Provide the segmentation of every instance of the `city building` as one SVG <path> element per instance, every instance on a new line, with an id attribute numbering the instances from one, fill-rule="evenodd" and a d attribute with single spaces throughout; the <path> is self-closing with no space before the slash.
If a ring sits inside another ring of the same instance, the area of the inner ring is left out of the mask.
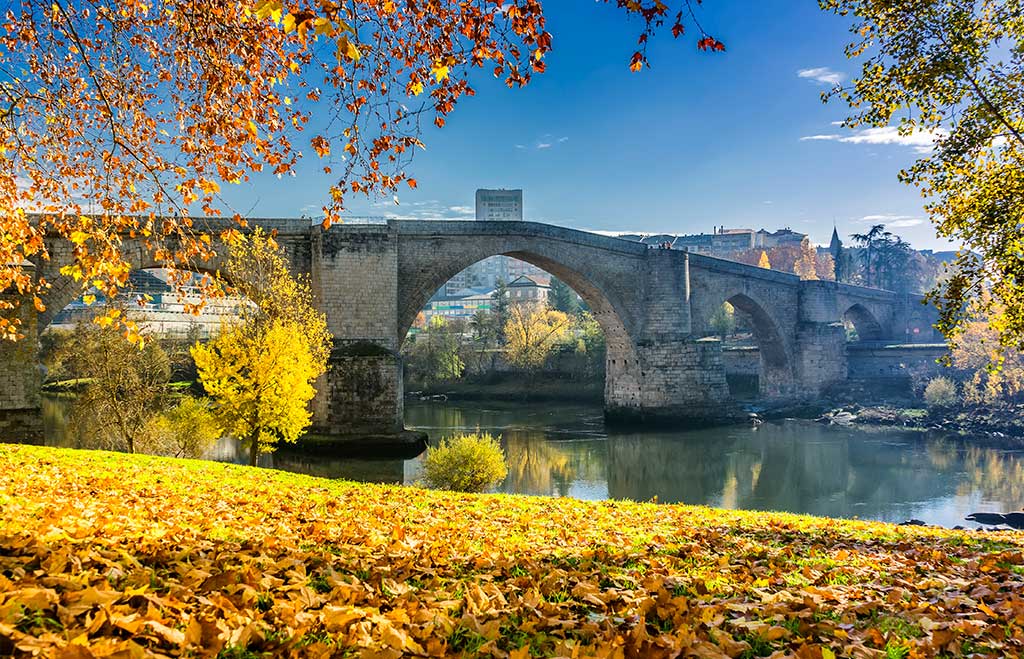
<path id="1" fill-rule="evenodd" d="M 506 282 L 513 278 L 509 271 L 509 264 L 515 260 L 506 257 L 497 256 L 484 259 L 471 265 L 450 279 L 443 288 L 444 294 L 453 297 L 458 296 L 471 289 L 485 288 L 492 289 L 496 288 L 499 281 Z"/>
<path id="2" fill-rule="evenodd" d="M 637 241 L 655 247 L 670 245 L 672 249 L 684 249 L 688 251 L 722 257 L 752 249 L 769 249 L 773 247 L 789 245 L 799 245 L 807 235 L 785 228 L 773 232 L 762 229 L 728 229 L 723 226 L 714 227 L 713 234 L 620 234 L 620 238 Z"/>
<path id="3" fill-rule="evenodd" d="M 523 189 L 477 189 L 475 197 L 475 219 L 483 221 L 520 221 L 524 220 L 523 207 Z"/>
<path id="4" fill-rule="evenodd" d="M 459 293 L 450 295 L 441 291 L 429 300 L 423 311 L 426 323 L 437 315 L 449 320 L 458 319 L 469 320 L 479 311 L 492 311 L 494 288 L 478 287 L 464 290 Z"/>
<path id="5" fill-rule="evenodd" d="M 550 283 L 550 274 L 535 265 L 514 258 L 504 257 L 506 260 L 506 281 L 511 281 L 521 277 L 532 277 L 537 279 L 546 283 Z"/>
<path id="6" fill-rule="evenodd" d="M 198 279 L 200 275 L 194 274 L 191 284 L 185 286 L 180 295 L 169 282 L 167 271 L 161 269 L 133 270 L 129 275 L 128 285 L 122 289 L 121 294 L 127 302 L 129 318 L 137 322 L 147 331 L 160 336 L 185 336 L 192 327 L 197 327 L 201 336 L 205 338 L 217 333 L 223 322 L 237 316 L 240 305 L 251 304 L 243 298 L 231 297 L 208 299 L 200 315 L 195 315 L 186 309 L 186 305 L 199 303 L 202 298 Z M 56 315 L 47 330 L 71 330 L 77 322 L 91 319 L 106 308 L 108 301 L 99 291 L 93 289 L 89 292 L 97 299 L 91 304 L 86 304 L 83 297 L 76 299 Z"/>
<path id="7" fill-rule="evenodd" d="M 507 295 L 510 302 L 514 304 L 546 304 L 550 291 L 550 275 L 545 279 L 540 277 L 524 275 L 516 278 L 507 284 Z"/>

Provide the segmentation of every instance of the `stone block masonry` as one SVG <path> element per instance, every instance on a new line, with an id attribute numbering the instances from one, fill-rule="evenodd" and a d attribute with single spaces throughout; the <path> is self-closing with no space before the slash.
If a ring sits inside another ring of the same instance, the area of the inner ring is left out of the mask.
<path id="1" fill-rule="evenodd" d="M 42 421 L 40 407 L 41 366 L 38 362 L 37 314 L 30 301 L 9 314 L 22 320 L 21 331 L 26 337 L 16 342 L 0 339 L 0 438 L 11 440 L 34 441 L 42 438 Z"/>
<path id="2" fill-rule="evenodd" d="M 354 342 L 347 344 L 339 344 L 331 354 L 327 382 L 327 416 L 325 421 L 314 426 L 314 431 L 320 434 L 347 436 L 397 434 L 403 432 L 403 384 L 401 359 L 397 354 L 371 342 Z"/>

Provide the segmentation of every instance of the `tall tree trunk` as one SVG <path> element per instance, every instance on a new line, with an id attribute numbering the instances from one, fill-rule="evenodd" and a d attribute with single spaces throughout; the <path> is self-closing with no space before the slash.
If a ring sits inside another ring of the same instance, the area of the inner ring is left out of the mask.
<path id="1" fill-rule="evenodd" d="M 258 433 L 253 433 L 250 437 L 250 466 L 257 466 L 259 450 L 258 441 Z"/>

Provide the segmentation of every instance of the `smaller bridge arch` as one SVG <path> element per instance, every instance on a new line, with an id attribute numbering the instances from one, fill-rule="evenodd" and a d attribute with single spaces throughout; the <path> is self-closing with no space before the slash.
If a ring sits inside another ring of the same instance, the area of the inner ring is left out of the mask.
<path id="1" fill-rule="evenodd" d="M 877 341 L 884 339 L 884 331 L 882 325 L 872 312 L 864 305 L 860 303 L 855 303 L 846 309 L 842 315 L 843 322 L 852 326 L 856 332 L 858 341 Z"/>
<path id="2" fill-rule="evenodd" d="M 792 363 L 790 351 L 782 337 L 779 325 L 763 305 L 747 294 L 737 293 L 726 300 L 736 309 L 744 313 L 750 320 L 755 341 L 757 343 L 761 366 L 758 381 L 758 387 L 761 395 L 768 397 L 786 395 L 792 379 Z"/>
<path id="3" fill-rule="evenodd" d="M 728 302 L 750 319 L 753 336 L 758 348 L 759 361 L 758 388 L 761 396 L 768 398 L 787 397 L 793 393 L 794 383 L 795 340 L 800 291 L 800 279 L 794 275 L 702 255 L 691 254 L 689 271 L 691 287 L 690 302 L 693 330 L 696 335 L 709 336 L 714 334 L 710 321 L 724 302 Z"/>

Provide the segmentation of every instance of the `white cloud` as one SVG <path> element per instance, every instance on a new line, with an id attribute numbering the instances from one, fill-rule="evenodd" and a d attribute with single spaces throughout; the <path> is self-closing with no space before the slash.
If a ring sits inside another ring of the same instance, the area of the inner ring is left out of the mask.
<path id="1" fill-rule="evenodd" d="M 802 69 L 797 72 L 798 77 L 813 80 L 820 83 L 835 85 L 840 84 L 845 78 L 845 74 L 834 71 L 827 67 L 816 67 L 814 68 Z"/>
<path id="2" fill-rule="evenodd" d="M 908 134 L 901 134 L 898 128 L 893 126 L 869 128 L 858 130 L 849 135 L 831 134 L 823 134 L 800 137 L 800 141 L 835 141 L 854 144 L 893 145 L 909 146 L 919 153 L 929 153 L 934 147 L 935 140 L 942 138 L 945 133 L 941 131 L 931 131 L 917 130 Z"/>
<path id="3" fill-rule="evenodd" d="M 473 207 L 465 206 L 449 206 L 447 211 L 460 215 L 475 215 L 475 210 Z"/>
<path id="4" fill-rule="evenodd" d="M 920 217 L 904 215 L 886 214 L 877 214 L 873 215 L 865 215 L 857 221 L 872 224 L 883 224 L 888 228 L 906 228 L 920 225 L 924 223 L 925 219 Z"/>
<path id="5" fill-rule="evenodd" d="M 516 144 L 514 148 L 522 150 L 530 149 L 535 150 L 546 150 L 569 141 L 569 136 L 563 136 L 556 139 L 550 134 L 545 134 L 531 146 L 527 146 L 522 144 Z"/>

